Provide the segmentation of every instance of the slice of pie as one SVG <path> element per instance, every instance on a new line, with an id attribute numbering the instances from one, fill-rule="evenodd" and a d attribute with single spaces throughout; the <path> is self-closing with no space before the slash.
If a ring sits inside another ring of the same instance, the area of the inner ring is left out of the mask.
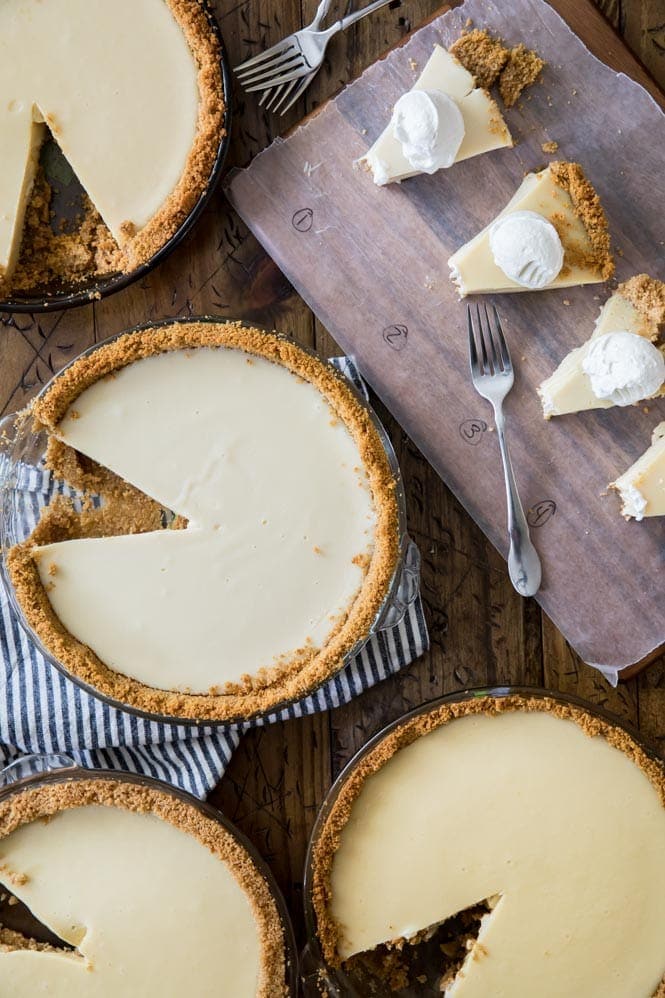
<path id="1" fill-rule="evenodd" d="M 0 926 L 0 993 L 15 998 L 35 998 L 39 993 L 61 998 L 113 998 L 123 996 L 188 994 L 232 998 L 283 998 L 286 993 L 286 948 L 279 910 L 268 884 L 241 843 L 216 820 L 176 796 L 129 781 L 87 778 L 34 786 L 11 795 L 0 804 L 0 883 L 62 941 L 61 948 Z"/>
<path id="2" fill-rule="evenodd" d="M 619 493 L 622 503 L 622 514 L 627 518 L 633 517 L 637 520 L 653 516 L 665 516 L 665 420 L 654 429 L 651 445 L 641 457 L 622 475 L 610 487 Z"/>
<path id="3" fill-rule="evenodd" d="M 597 408 L 607 408 L 622 402 L 622 396 L 630 403 L 662 392 L 663 377 L 658 385 L 658 369 L 664 362 L 659 359 L 657 348 L 653 346 L 665 324 L 665 284 L 642 273 L 621 284 L 602 307 L 591 338 L 566 356 L 554 373 L 541 384 L 539 388 L 545 418 Z M 619 357 L 614 359 L 611 377 L 602 368 L 602 352 L 608 348 L 613 353 L 613 343 L 619 352 Z M 594 361 L 593 348 L 601 349 L 601 355 Z M 655 381 L 650 370 L 649 360 L 654 364 Z M 593 385 L 603 394 L 598 396 Z M 637 338 L 645 340 L 646 344 L 638 342 Z M 626 361 L 621 364 L 622 352 Z"/>
<path id="4" fill-rule="evenodd" d="M 32 414 L 50 435 L 49 465 L 76 485 L 106 496 L 103 509 L 78 512 L 57 501 L 47 508 L 33 536 L 10 551 L 7 564 L 25 617 L 48 650 L 73 674 L 120 702 L 159 714 L 218 719 L 250 715 L 305 694 L 339 669 L 351 647 L 367 636 L 383 604 L 396 569 L 399 546 L 395 480 L 376 427 L 346 381 L 329 366 L 283 338 L 234 323 L 190 322 L 145 329 L 104 344 L 66 369 L 38 399 Z"/>
<path id="5" fill-rule="evenodd" d="M 439 169 L 498 148 L 512 146 L 512 139 L 496 103 L 486 90 L 477 87 L 473 77 L 455 56 L 437 44 L 422 73 L 412 89 L 397 102 L 391 121 L 360 162 L 370 170 L 377 186 L 397 182 L 424 172 L 433 173 Z"/>
<path id="6" fill-rule="evenodd" d="M 494 221 L 453 254 L 449 261 L 451 276 L 461 295 L 548 289 L 603 282 L 612 276 L 614 269 L 606 217 L 599 198 L 577 163 L 556 161 L 538 173 L 528 174 L 508 204 Z"/>
<path id="7" fill-rule="evenodd" d="M 427 977 L 432 994 L 438 988 L 449 998 L 584 996 L 588 998 L 647 998 L 665 993 L 665 771 L 623 731 L 578 708 L 548 699 L 480 697 L 428 709 L 391 730 L 350 769 L 313 845 L 313 896 L 318 934 L 327 962 L 355 981 L 389 971 L 381 990 L 357 989 L 362 994 L 392 992 L 390 976 L 402 987 L 410 977 L 410 960 L 430 936 L 434 947 L 431 963 L 414 971 Z M 446 932 L 450 919 L 457 919 L 460 946 Z"/>
<path id="8" fill-rule="evenodd" d="M 23 222 L 35 175 L 40 145 L 50 131 L 123 254 L 126 270 L 146 261 L 176 232 L 208 183 L 222 135 L 224 111 L 219 47 L 201 5 L 191 0 L 67 0 L 50 3 L 39 0 L 3 0 L 0 9 L 0 292 L 8 290 L 21 248 Z"/>

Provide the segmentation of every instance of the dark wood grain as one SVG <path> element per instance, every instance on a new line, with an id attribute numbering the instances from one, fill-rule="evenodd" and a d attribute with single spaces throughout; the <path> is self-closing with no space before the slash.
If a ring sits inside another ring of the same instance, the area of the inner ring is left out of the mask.
<path id="1" fill-rule="evenodd" d="M 333 713 L 279 725 L 245 736 L 224 779 L 212 797 L 257 845 L 269 861 L 288 900 L 301 939 L 300 887 L 306 842 L 316 812 L 334 776 L 367 737 L 409 707 L 439 694 L 489 682 L 534 683 L 580 694 L 638 723 L 645 734 L 665 752 L 665 657 L 661 657 L 639 677 L 614 690 L 579 660 L 534 602 L 518 599 L 508 581 L 503 561 L 395 421 L 378 406 L 400 456 L 406 486 L 410 529 L 423 554 L 423 592 L 432 641 L 431 652 L 401 674 Z M 208 311 L 216 314 L 249 318 L 292 334 L 331 355 L 338 349 L 218 192 L 201 222 L 173 255 L 141 283 L 105 301 L 71 312 L 38 317 L 0 317 L 0 406 L 6 413 L 21 406 L 58 367 L 86 346 L 122 328 L 148 318 Z M 234 137 L 229 166 L 245 166 L 256 152 L 322 102 L 440 7 L 440 0 L 409 0 L 380 12 L 334 42 L 325 65 L 304 99 L 283 119 L 264 114 L 253 97 L 236 90 Z M 232 63 L 238 62 L 312 19 L 317 0 L 217 0 L 215 5 Z M 661 0 L 601 0 L 660 84 L 665 84 L 665 65 L 661 55 L 663 14 Z M 557 0 L 556 7 L 575 17 L 579 12 L 595 25 L 594 12 L 586 0 Z M 626 58 L 623 44 L 612 41 L 621 57 Z M 635 63 L 629 58 L 627 72 L 634 71 Z"/>

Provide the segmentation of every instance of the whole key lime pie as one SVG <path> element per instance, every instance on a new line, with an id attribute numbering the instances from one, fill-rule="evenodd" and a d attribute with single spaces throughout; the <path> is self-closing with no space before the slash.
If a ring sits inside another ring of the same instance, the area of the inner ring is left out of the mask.
<path id="1" fill-rule="evenodd" d="M 118 702 L 152 713 L 221 720 L 251 715 L 307 693 L 339 669 L 350 649 L 369 634 L 390 588 L 399 556 L 399 529 L 394 475 L 373 418 L 342 376 L 330 366 L 282 337 L 235 323 L 191 322 L 166 324 L 123 335 L 71 364 L 36 401 L 30 416 L 48 435 L 47 465 L 90 498 L 81 511 L 57 497 L 45 511 L 33 535 L 9 552 L 7 564 L 24 617 L 53 657 L 75 676 Z"/>

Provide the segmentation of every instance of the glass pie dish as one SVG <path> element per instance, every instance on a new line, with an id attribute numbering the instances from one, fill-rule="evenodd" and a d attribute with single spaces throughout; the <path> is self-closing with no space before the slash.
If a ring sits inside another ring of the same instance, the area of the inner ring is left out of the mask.
<path id="1" fill-rule="evenodd" d="M 30 532 L 24 513 L 35 509 L 35 473 L 43 467 L 47 441 L 47 432 L 34 433 L 29 420 L 16 420 L 15 414 L 0 422 L 0 540 L 4 549 L 0 570 L 11 605 L 22 627 L 47 660 L 89 693 L 120 709 L 154 720 L 191 724 L 202 719 L 148 711 L 103 694 L 68 669 L 49 652 L 28 622 L 16 594 L 7 566 L 6 554 L 14 545 L 25 540 Z M 359 653 L 372 637 L 399 624 L 417 597 L 419 589 L 419 554 L 406 532 L 405 495 L 398 462 L 387 433 L 361 392 L 349 380 L 348 389 L 369 419 L 377 434 L 388 464 L 393 485 L 397 515 L 398 551 L 392 574 L 379 607 L 365 636 L 348 649 L 338 671 Z M 208 316 L 153 323 L 131 329 L 130 333 L 180 324 L 201 323 L 219 324 L 219 319 Z M 76 358 L 47 384 L 40 394 L 46 393 L 57 379 L 82 357 L 88 357 L 103 346 L 117 340 L 123 333 L 91 348 Z M 231 724 L 262 715 L 255 713 L 236 717 L 225 716 L 221 720 L 206 715 L 205 723 Z M 299 696 L 272 706 L 269 713 L 274 714 L 303 698 Z M 315 352 L 299 347 L 306 355 L 317 357 Z M 316 694 L 317 685 L 308 690 L 307 695 Z M 327 677 L 321 686 L 325 686 L 336 673 Z"/>
<path id="2" fill-rule="evenodd" d="M 480 904 L 469 910 L 469 921 L 459 923 L 457 914 L 445 922 L 433 923 L 428 929 L 417 932 L 413 938 L 413 948 L 399 940 L 375 948 L 378 958 L 367 961 L 353 957 L 350 962 L 333 966 L 326 958 L 320 936 L 320 924 L 316 915 L 323 905 L 328 906 L 330 895 L 330 881 L 317 877 L 319 857 L 330 856 L 330 843 L 335 842 L 333 856 L 340 847 L 340 837 L 351 812 L 343 807 L 354 807 L 366 779 L 380 772 L 387 759 L 391 758 L 392 745 L 414 747 L 412 739 L 399 740 L 399 731 L 409 725 L 424 719 L 424 725 L 420 730 L 426 736 L 436 729 L 436 724 L 428 723 L 428 715 L 442 709 L 447 718 L 442 727 L 469 713 L 480 714 L 484 711 L 480 704 L 504 701 L 508 698 L 547 702 L 547 710 L 558 716 L 584 715 L 590 723 L 585 734 L 607 736 L 614 747 L 624 747 L 624 735 L 641 755 L 640 765 L 646 764 L 652 777 L 656 774 L 655 788 L 665 789 L 665 766 L 656 749 L 645 743 L 640 733 L 612 714 L 577 697 L 531 687 L 494 687 L 460 692 L 430 701 L 403 715 L 377 733 L 354 756 L 339 775 L 322 804 L 311 834 L 305 865 L 303 900 L 307 943 L 300 956 L 301 978 L 305 998 L 319 998 L 324 995 L 334 998 L 364 998 L 368 995 L 396 994 L 401 998 L 434 998 L 451 985 L 463 958 L 451 952 L 461 939 L 461 950 L 465 955 L 474 948 L 476 935 L 480 944 L 479 924 L 482 933 L 484 917 L 501 901 L 501 894 L 495 896 L 481 914 L 476 911 Z M 371 917 L 364 904 L 369 900 L 364 892 L 351 904 L 348 894 L 352 882 L 354 891 L 363 889 L 350 880 L 349 856 L 356 863 L 363 863 L 367 858 L 363 849 L 366 841 L 361 838 L 347 848 L 344 878 L 346 914 L 355 919 Z M 386 782 L 380 788 L 375 786 L 361 819 L 356 815 L 355 830 L 361 821 L 375 836 L 386 815 L 378 808 L 388 793 Z M 384 959 L 384 967 L 390 970 L 393 954 L 400 958 L 403 951 L 408 954 L 408 981 L 393 990 L 384 983 L 383 970 L 374 973 Z M 444 841 L 453 842 L 451 857 L 464 870 L 469 870 L 469 855 L 443 832 Z M 388 848 L 379 853 L 384 869 L 394 856 Z M 487 771 L 496 775 L 503 763 L 486 760 Z M 375 879 L 376 870 L 372 870 L 364 887 L 383 882 L 383 878 Z M 394 912 L 386 898 L 387 911 L 386 918 L 394 928 Z M 409 877 L 418 877 L 404 855 L 404 863 Z M 480 960 L 488 952 L 481 944 L 477 953 L 472 958 Z M 478 744 L 477 728 L 471 739 L 467 736 L 465 744 Z M 402 768 L 402 778 L 406 780 L 413 771 Z M 502 714 L 501 707 L 495 712 L 490 706 L 489 713 L 496 717 Z M 377 770 L 367 759 L 372 754 L 372 761 L 379 759 Z M 473 787 L 469 784 L 468 799 L 473 799 Z M 341 797 L 342 811 L 335 810 Z M 455 801 L 463 813 L 467 813 L 464 806 Z M 449 785 L 442 782 L 441 794 Z M 447 961 L 453 959 L 451 972 Z M 474 710 L 473 701 L 481 701 Z M 462 911 L 461 918 L 465 918 L 467 911 Z M 469 929 L 471 918 L 476 920 Z M 415 840 L 407 838 L 412 846 Z M 486 946 L 492 948 L 488 938 Z M 415 799 L 412 810 L 416 811 Z M 407 820 L 405 827 L 411 828 Z"/>
<path id="3" fill-rule="evenodd" d="M 294 934 L 285 902 L 269 869 L 250 841 L 231 824 L 221 812 L 180 789 L 152 778 L 110 770 L 88 770 L 77 767 L 66 755 L 28 755 L 18 759 L 0 771 L 0 807 L 16 800 L 27 791 L 44 790 L 50 793 L 61 792 L 64 784 L 75 796 L 78 786 L 85 784 L 86 788 L 102 781 L 112 781 L 115 795 L 121 794 L 125 787 L 128 793 L 149 791 L 194 811 L 198 815 L 215 823 L 233 840 L 233 849 L 242 850 L 265 885 L 276 910 L 277 922 L 281 930 L 284 959 L 284 980 L 270 982 L 274 991 L 295 998 L 298 994 L 298 968 Z M 57 937 L 53 937 L 45 926 L 38 922 L 25 905 L 12 903 L 11 896 L 4 895 L 0 905 L 0 927 L 18 932 L 40 943 L 57 944 Z M 221 982 L 224 969 L 220 965 L 219 972 Z M 196 892 L 196 884 L 192 883 L 192 890 Z M 127 930 L 132 929 L 128 921 Z"/>
<path id="4" fill-rule="evenodd" d="M 142 278 L 159 265 L 186 237 L 210 201 L 222 173 L 231 140 L 233 84 L 229 60 L 219 25 L 208 0 L 196 0 L 207 22 L 210 34 L 218 46 L 220 55 L 221 83 L 224 106 L 222 128 L 207 184 L 173 235 L 144 262 L 130 270 L 85 278 L 80 281 L 57 281 L 48 286 L 0 293 L 0 313 L 37 313 L 71 308 L 100 299 L 119 291 Z M 53 138 L 47 138 L 40 152 L 40 164 L 52 193 L 50 225 L 54 233 L 69 232 L 76 228 L 81 219 L 84 190 Z"/>

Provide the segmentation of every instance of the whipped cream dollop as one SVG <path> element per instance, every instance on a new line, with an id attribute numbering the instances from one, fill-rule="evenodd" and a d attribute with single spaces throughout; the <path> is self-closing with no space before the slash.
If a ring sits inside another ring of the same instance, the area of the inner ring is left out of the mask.
<path id="1" fill-rule="evenodd" d="M 597 398 L 610 400 L 614 405 L 622 406 L 630 405 L 654 395 L 665 381 L 665 356 L 650 340 L 631 332 L 621 330 L 604 334 L 592 340 L 582 364 L 583 369 L 590 379 L 592 390 Z"/>
<path id="2" fill-rule="evenodd" d="M 556 228 L 543 216 L 528 209 L 509 213 L 496 220 L 489 232 L 490 247 L 495 263 L 506 276 L 521 286 L 531 289 L 541 289 L 550 284 L 558 275 L 563 265 L 564 250 Z"/>
<path id="3" fill-rule="evenodd" d="M 413 169 L 424 173 L 431 174 L 442 168 L 450 167 L 454 163 L 465 133 L 464 121 L 460 109 L 453 99 L 441 91 L 412 90 L 400 97 L 394 108 L 392 120 L 393 134 L 400 143 L 405 157 Z"/>

